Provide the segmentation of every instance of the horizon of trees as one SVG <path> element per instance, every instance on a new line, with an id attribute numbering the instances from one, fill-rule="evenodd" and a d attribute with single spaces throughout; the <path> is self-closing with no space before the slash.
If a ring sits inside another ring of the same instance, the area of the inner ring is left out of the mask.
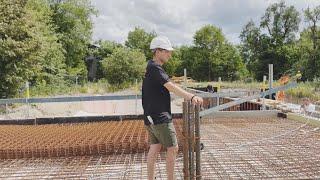
<path id="1" fill-rule="evenodd" d="M 133 82 L 137 79 L 141 80 L 144 74 L 146 61 L 152 59 L 152 54 L 149 48 L 150 41 L 158 34 L 154 31 L 149 33 L 141 27 L 136 27 L 128 33 L 128 37 L 124 44 L 102 39 L 93 43 L 99 46 L 94 49 L 90 48 L 93 24 L 90 17 L 98 14 L 89 0 L 12 0 L 0 2 L 0 98 L 7 98 L 14 97 L 27 80 L 34 86 L 42 86 L 60 84 L 70 84 L 70 78 L 77 77 L 83 85 L 87 80 L 88 67 L 85 62 L 85 58 L 90 55 L 102 59 L 98 63 L 96 80 L 104 79 L 111 84 L 117 84 Z M 211 24 L 205 25 L 196 31 L 193 37 L 193 44 L 176 47 L 171 59 L 164 67 L 170 76 L 181 76 L 185 67 L 188 71 L 188 76 L 200 81 L 208 81 L 217 80 L 219 76 L 224 80 L 232 81 L 253 78 L 260 81 L 268 72 L 268 64 L 274 64 L 274 78 L 278 79 L 285 74 L 294 75 L 299 70 L 303 73 L 303 80 L 312 80 L 320 77 L 320 5 L 312 9 L 308 8 L 301 13 L 293 6 L 287 6 L 283 0 L 271 5 L 263 12 L 259 23 L 255 24 L 252 20 L 245 24 L 240 34 L 240 45 L 234 45 L 227 41 L 222 29 Z M 308 22 L 308 26 L 301 31 L 298 30 L 302 21 Z"/>

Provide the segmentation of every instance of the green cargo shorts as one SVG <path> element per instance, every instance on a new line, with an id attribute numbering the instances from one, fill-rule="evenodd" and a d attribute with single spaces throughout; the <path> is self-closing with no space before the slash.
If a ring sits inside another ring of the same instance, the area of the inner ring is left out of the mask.
<path id="1" fill-rule="evenodd" d="M 150 125 L 146 126 L 146 128 L 148 131 L 150 144 L 162 144 L 165 148 L 175 146 L 177 145 L 177 141 L 176 132 L 174 126 L 172 122 L 168 123 L 166 123 L 154 125 Z"/>

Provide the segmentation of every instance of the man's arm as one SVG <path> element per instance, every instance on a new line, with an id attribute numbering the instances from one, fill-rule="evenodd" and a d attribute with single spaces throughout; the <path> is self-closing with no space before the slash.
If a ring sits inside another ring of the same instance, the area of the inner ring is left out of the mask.
<path id="1" fill-rule="evenodd" d="M 182 97 L 187 100 L 191 100 L 193 104 L 197 104 L 202 105 L 203 103 L 203 99 L 200 97 L 188 92 L 184 90 L 178 86 L 171 82 L 168 82 L 163 85 L 171 92 L 177 95 L 178 96 Z"/>

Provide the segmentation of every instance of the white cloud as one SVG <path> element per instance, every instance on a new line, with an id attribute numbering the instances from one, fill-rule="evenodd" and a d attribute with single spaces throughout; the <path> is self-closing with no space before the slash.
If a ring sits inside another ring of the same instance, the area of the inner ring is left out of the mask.
<path id="1" fill-rule="evenodd" d="M 98 9 L 99 13 L 98 17 L 93 17 L 94 26 L 93 35 L 93 40 L 102 39 L 124 43 L 127 38 L 128 32 L 138 26 L 149 32 L 154 30 L 157 34 L 169 36 L 174 45 L 192 44 L 194 33 L 205 24 L 211 24 L 220 27 L 230 42 L 235 43 L 240 42 L 238 37 L 242 27 L 251 19 L 258 23 L 266 8 L 272 3 L 280 1 L 278 0 L 200 0 L 161 0 L 120 0 L 116 1 L 112 0 L 92 0 L 92 4 Z M 320 4 L 320 0 L 286 0 L 286 5 L 294 5 L 299 12 L 308 7 L 314 7 Z"/>

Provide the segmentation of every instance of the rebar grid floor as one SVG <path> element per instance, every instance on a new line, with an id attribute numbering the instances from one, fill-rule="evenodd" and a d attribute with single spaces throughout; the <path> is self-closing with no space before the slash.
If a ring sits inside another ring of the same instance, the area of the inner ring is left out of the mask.
<path id="1" fill-rule="evenodd" d="M 65 124 L 55 125 L 0 125 L 0 135 L 1 139 L 0 144 L 0 159 L 47 157 L 67 157 L 74 156 L 97 155 L 116 154 L 129 153 L 144 152 L 148 150 L 148 134 L 145 128 L 142 120 L 128 120 L 119 122 L 113 121 L 94 123 Z M 181 133 L 180 129 L 181 120 L 174 120 L 178 139 L 181 139 Z"/>
<path id="2" fill-rule="evenodd" d="M 203 120 L 201 126 L 202 141 L 206 147 L 201 153 L 202 164 L 202 173 L 203 179 L 272 179 L 315 179 L 320 178 L 320 130 L 318 127 L 293 121 L 288 119 L 268 118 L 256 118 L 252 119 L 236 118 L 221 118 L 215 119 Z M 147 175 L 146 152 L 139 152 L 128 154 L 124 152 L 118 152 L 111 155 L 93 156 L 85 156 L 57 158 L 9 159 L 0 161 L 0 178 L 15 179 L 62 179 L 66 178 L 77 179 L 146 179 Z M 166 179 L 165 160 L 165 154 L 162 152 L 158 158 L 156 170 L 157 172 L 157 179 Z M 181 152 L 178 157 L 175 171 L 178 179 L 183 179 L 182 169 L 183 163 Z"/>
<path id="3" fill-rule="evenodd" d="M 112 179 L 116 180 L 123 179 L 147 179 L 147 152 L 143 153 L 123 154 L 96 156 L 86 156 L 58 158 L 59 157 L 51 158 L 23 159 L 15 160 L 13 159 L 0 162 L 0 178 L 10 179 L 14 180 L 19 179 Z M 157 179 L 167 179 L 166 172 L 165 153 L 161 152 L 157 159 L 156 172 Z M 175 172 L 178 175 L 177 179 L 183 179 L 182 168 L 183 166 L 181 158 L 183 158 L 179 154 Z"/>
<path id="4" fill-rule="evenodd" d="M 239 118 L 237 119 L 224 119 L 208 120 L 203 122 L 201 131 L 202 133 L 202 141 L 206 146 L 202 154 L 202 171 L 205 177 L 210 177 L 210 179 L 241 179 L 245 178 L 258 179 L 264 178 L 285 179 L 311 179 L 320 178 L 320 131 L 319 127 L 312 126 L 307 123 L 303 124 L 287 119 L 267 119 L 269 118 L 243 119 Z"/>

